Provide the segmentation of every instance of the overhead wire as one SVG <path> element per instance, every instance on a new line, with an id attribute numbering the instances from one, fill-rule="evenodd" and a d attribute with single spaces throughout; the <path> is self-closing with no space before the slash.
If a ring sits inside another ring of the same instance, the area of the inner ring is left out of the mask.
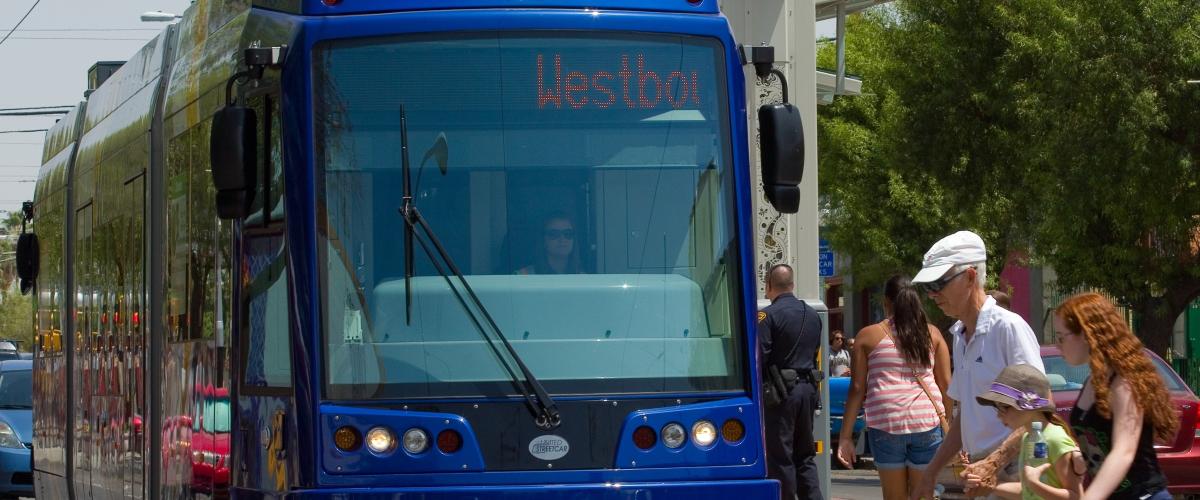
<path id="1" fill-rule="evenodd" d="M 17 111 L 40 110 L 50 109 L 67 108 L 73 108 L 75 105 L 62 105 L 60 106 L 46 106 L 26 107 L 4 108 L 0 108 L 0 112 L 9 111 Z"/>
<path id="2" fill-rule="evenodd" d="M 21 32 L 101 32 L 124 31 L 152 31 L 157 32 L 162 30 L 158 28 L 79 28 L 75 29 L 21 29 L 15 30 Z"/>
<path id="3" fill-rule="evenodd" d="M 36 0 L 33 4 L 25 14 L 1 40 L 0 38 L 0 46 L 4 43 L 28 17 L 40 2 L 42 0 Z"/>
<path id="4" fill-rule="evenodd" d="M 35 37 L 17 36 L 11 38 L 21 40 L 71 40 L 94 41 L 147 41 L 151 39 L 147 38 L 119 37 Z"/>

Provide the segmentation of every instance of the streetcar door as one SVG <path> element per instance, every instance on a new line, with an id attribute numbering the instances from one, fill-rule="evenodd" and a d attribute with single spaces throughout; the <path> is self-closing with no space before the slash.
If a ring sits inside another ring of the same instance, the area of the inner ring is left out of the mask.
<path id="1" fill-rule="evenodd" d="M 237 372 L 238 394 L 232 464 L 234 487 L 260 491 L 284 491 L 291 482 L 295 468 L 293 454 L 287 448 L 287 436 L 294 410 L 291 362 L 292 313 L 291 286 L 288 279 L 289 260 L 285 235 L 284 187 L 280 103 L 277 91 L 248 97 L 246 102 L 257 114 L 258 178 L 249 214 L 243 219 L 239 251 L 241 278 L 236 285 L 234 303 L 238 305 L 241 316 L 234 334 L 239 354 Z"/>

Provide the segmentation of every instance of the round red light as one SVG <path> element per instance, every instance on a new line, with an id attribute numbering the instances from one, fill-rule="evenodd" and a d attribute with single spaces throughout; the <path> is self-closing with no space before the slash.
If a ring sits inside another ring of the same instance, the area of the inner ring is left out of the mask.
<path id="1" fill-rule="evenodd" d="M 453 430 L 442 430 L 437 437 L 437 446 L 440 451 L 447 454 L 454 453 L 461 449 L 462 445 L 462 438 L 460 434 Z"/>
<path id="2" fill-rule="evenodd" d="M 633 434 L 633 440 L 635 445 L 640 449 L 647 450 L 651 448 L 656 444 L 657 438 L 655 431 L 651 428 L 647 426 L 641 426 L 636 429 Z"/>
<path id="3" fill-rule="evenodd" d="M 327 6 L 333 6 L 337 5 L 341 3 L 341 0 L 322 0 L 322 3 L 326 5 Z"/>

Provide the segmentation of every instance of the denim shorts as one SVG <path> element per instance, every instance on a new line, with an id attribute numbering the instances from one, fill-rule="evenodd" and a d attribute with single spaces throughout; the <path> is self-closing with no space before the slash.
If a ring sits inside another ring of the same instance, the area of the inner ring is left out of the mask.
<path id="1" fill-rule="evenodd" d="M 894 434 L 873 428 L 867 428 L 867 440 L 877 469 L 900 469 L 909 468 L 921 470 L 932 460 L 943 439 L 943 434 L 940 426 L 928 431 L 906 434 Z"/>

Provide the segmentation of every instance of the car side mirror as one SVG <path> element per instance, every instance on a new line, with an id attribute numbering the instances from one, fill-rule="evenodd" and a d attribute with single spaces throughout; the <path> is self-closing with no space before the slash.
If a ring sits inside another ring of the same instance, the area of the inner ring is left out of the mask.
<path id="1" fill-rule="evenodd" d="M 799 184 L 802 180 L 805 158 L 803 129 L 800 111 L 793 104 L 784 103 L 760 106 L 758 114 L 761 142 L 761 175 L 766 197 L 776 210 L 782 213 L 796 213 L 799 209 L 800 195 Z"/>
<path id="2" fill-rule="evenodd" d="M 213 118 L 210 140 L 211 175 L 216 192 L 216 206 L 218 216 L 223 219 L 233 219 L 245 217 L 249 213 L 256 189 L 257 169 L 256 165 L 257 153 L 257 119 L 255 111 L 251 108 L 231 105 L 227 105 L 216 113 Z"/>

